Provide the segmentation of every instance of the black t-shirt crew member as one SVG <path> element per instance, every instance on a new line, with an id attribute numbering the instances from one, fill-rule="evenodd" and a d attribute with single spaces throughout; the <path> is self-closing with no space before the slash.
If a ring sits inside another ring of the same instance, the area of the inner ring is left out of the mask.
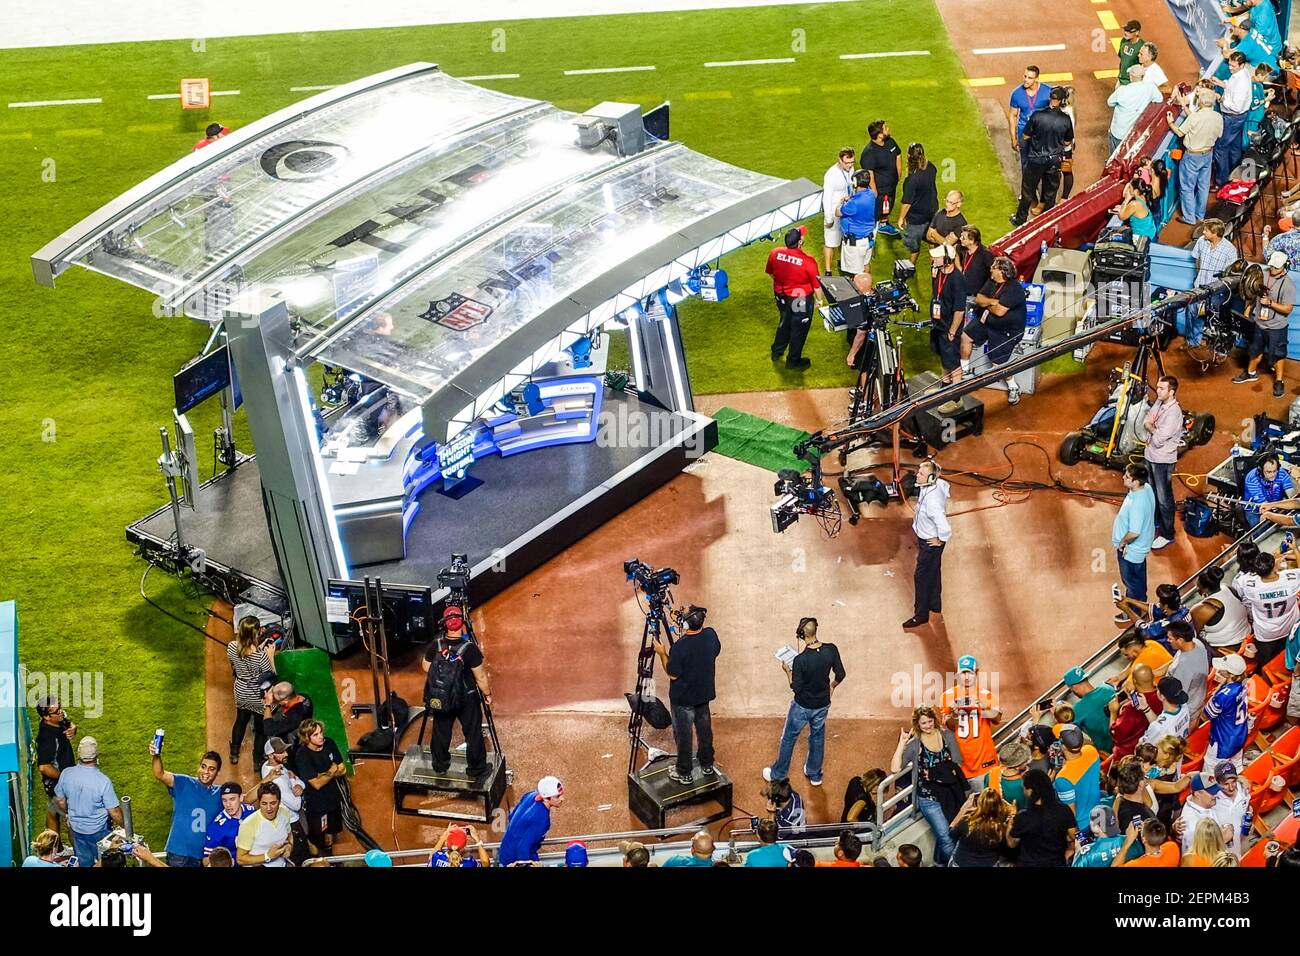
<path id="1" fill-rule="evenodd" d="M 719 638 L 713 629 L 704 627 L 707 609 L 691 606 L 683 612 L 682 619 L 685 629 L 669 650 L 662 639 L 655 641 L 655 651 L 671 681 L 669 694 L 677 752 L 675 766 L 669 773 L 670 780 L 682 785 L 691 784 L 693 777 L 693 736 L 698 739 L 697 757 L 703 774 L 711 777 L 714 773 L 714 747 L 709 704 L 715 697 L 715 673 L 716 661 L 721 649 Z"/>

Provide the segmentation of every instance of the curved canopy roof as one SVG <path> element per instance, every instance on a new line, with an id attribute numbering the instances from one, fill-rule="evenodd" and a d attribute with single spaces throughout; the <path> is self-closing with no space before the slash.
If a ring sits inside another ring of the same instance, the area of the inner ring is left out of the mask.
<path id="1" fill-rule="evenodd" d="M 578 146 L 573 112 L 459 82 L 430 64 L 416 63 L 330 90 L 234 132 L 168 167 L 102 208 L 33 255 L 33 271 L 45 285 L 73 263 L 155 291 L 194 319 L 220 322 L 225 307 L 247 292 L 282 296 L 299 322 L 298 356 L 348 366 L 424 402 L 453 383 L 471 397 L 507 373 L 525 376 L 561 349 L 565 333 L 578 335 L 704 262 L 813 213 L 821 191 L 805 180 L 789 182 L 737 168 L 665 141 L 624 157 L 609 140 L 594 147 Z"/>

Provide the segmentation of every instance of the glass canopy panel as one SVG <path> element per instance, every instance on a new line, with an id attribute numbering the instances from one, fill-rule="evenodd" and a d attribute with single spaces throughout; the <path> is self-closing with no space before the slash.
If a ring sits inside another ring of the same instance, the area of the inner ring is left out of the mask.
<path id="1" fill-rule="evenodd" d="M 76 249 L 70 258 L 83 266 L 171 296 L 206 278 L 249 245 L 344 188 L 373 175 L 425 147 L 432 139 L 453 137 L 466 128 L 534 102 L 472 86 L 435 70 L 366 91 L 314 111 L 238 147 L 148 200 Z"/>
<path id="2" fill-rule="evenodd" d="M 594 173 L 618 159 L 611 144 L 588 150 L 576 146 L 572 115 L 545 105 L 485 123 L 455 140 L 442 140 L 392 169 L 381 184 L 363 184 L 313 211 L 295 230 L 229 270 L 228 280 L 239 289 L 257 285 L 262 291 L 281 294 L 306 329 L 322 332 L 345 320 L 432 263 L 502 221 L 515 210 Z M 191 301 L 190 313 L 220 319 L 220 311 Z"/>
<path id="3" fill-rule="evenodd" d="M 506 224 L 461 248 L 374 305 L 312 351 L 316 358 L 373 377 L 425 401 L 458 373 L 545 310 L 593 280 L 681 230 L 750 196 L 784 182 L 695 154 L 676 144 L 644 152 L 521 212 Z"/>

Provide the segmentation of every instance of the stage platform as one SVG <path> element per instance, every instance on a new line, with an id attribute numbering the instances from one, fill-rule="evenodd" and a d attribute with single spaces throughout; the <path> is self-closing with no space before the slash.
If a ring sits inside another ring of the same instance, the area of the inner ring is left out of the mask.
<path id="1" fill-rule="evenodd" d="M 496 454 L 475 462 L 471 474 L 484 484 L 457 501 L 430 488 L 420 497 L 420 510 L 408 530 L 405 559 L 349 568 L 353 578 L 376 577 L 387 583 L 436 586 L 436 573 L 448 565 L 452 552 L 467 553 L 471 568 L 489 560 L 495 567 L 473 579 L 470 592 L 476 604 L 490 597 L 672 478 L 717 441 L 717 423 L 702 414 L 673 414 L 631 395 L 607 390 L 598 438 L 593 442 L 544 448 L 504 458 Z M 196 511 L 181 509 L 182 533 L 186 544 L 204 549 L 209 566 L 283 596 L 283 586 L 264 514 L 256 457 L 204 484 Z M 164 548 L 176 533 L 170 506 L 163 507 L 126 528 L 127 540 L 144 548 Z"/>

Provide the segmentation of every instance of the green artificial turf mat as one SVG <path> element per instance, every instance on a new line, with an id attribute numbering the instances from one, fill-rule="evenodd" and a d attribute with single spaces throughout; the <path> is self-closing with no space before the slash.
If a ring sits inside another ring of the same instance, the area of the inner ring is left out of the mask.
<path id="1" fill-rule="evenodd" d="M 727 407 L 722 407 L 712 416 L 718 425 L 718 443 L 713 452 L 775 472 L 785 468 L 803 469 L 806 463 L 795 457 L 792 450 L 795 443 L 807 437 L 808 433 Z"/>
<path id="2" fill-rule="evenodd" d="M 329 654 L 313 647 L 278 653 L 275 658 L 276 672 L 280 678 L 293 684 L 296 691 L 310 697 L 313 705 L 313 719 L 323 722 L 327 736 L 334 740 L 343 754 L 345 763 L 352 765 L 347 755 L 348 741 L 345 722 L 336 693 Z"/>

